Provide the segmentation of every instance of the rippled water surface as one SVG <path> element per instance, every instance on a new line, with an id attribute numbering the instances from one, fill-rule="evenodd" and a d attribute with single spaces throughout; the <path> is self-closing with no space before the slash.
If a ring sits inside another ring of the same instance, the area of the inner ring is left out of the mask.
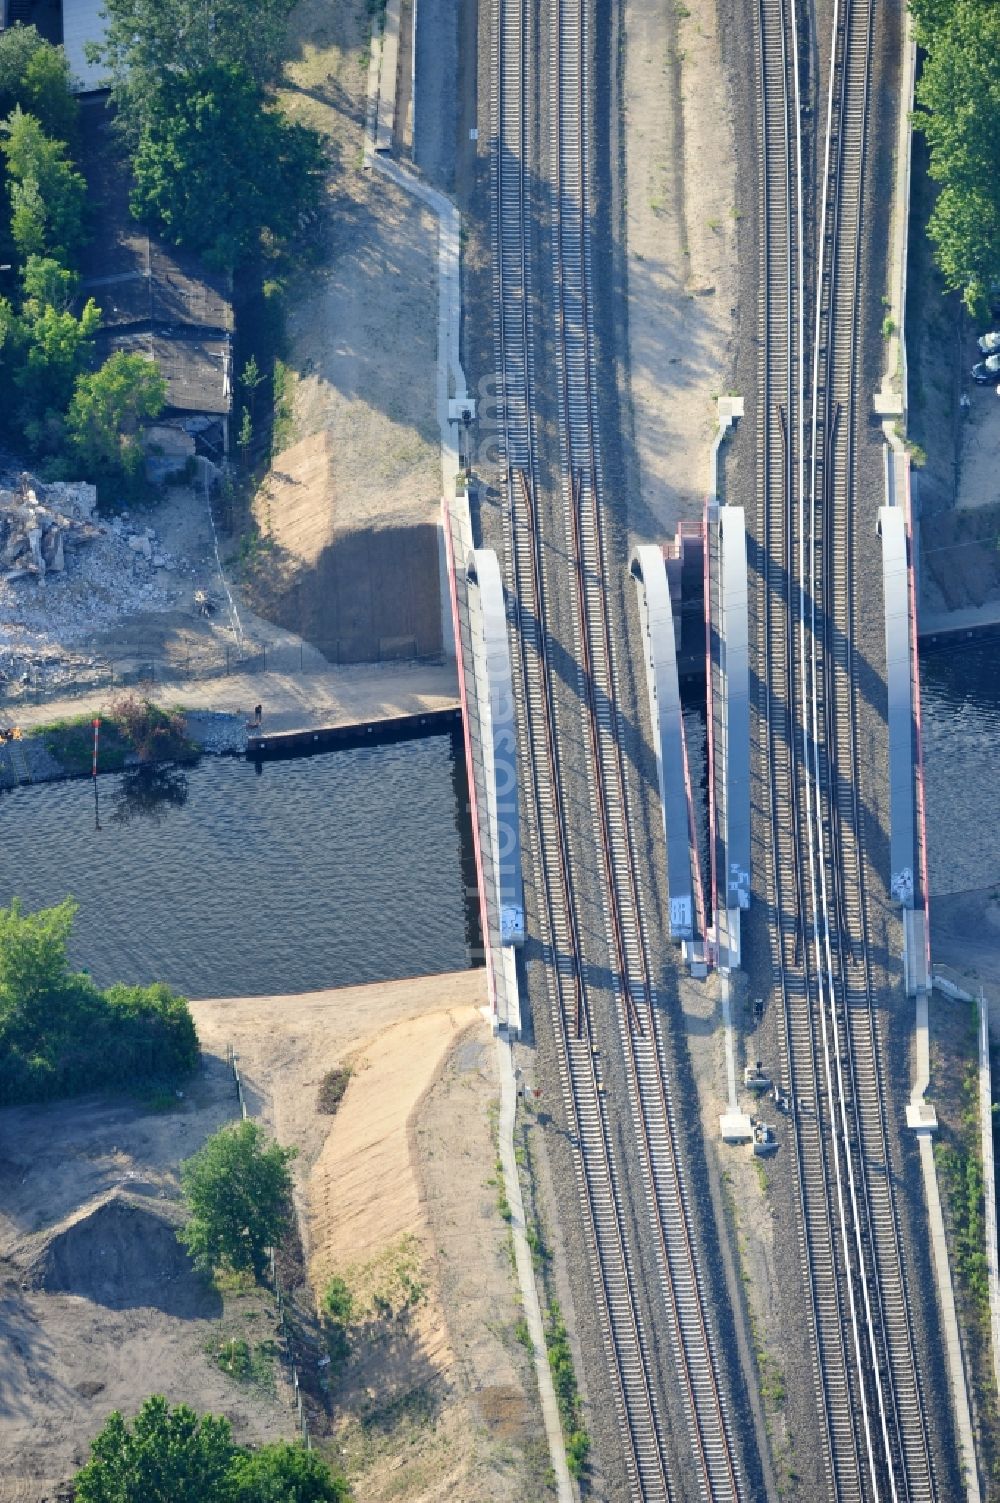
<path id="1" fill-rule="evenodd" d="M 73 894 L 81 902 L 71 953 L 101 983 L 162 979 L 190 997 L 290 992 L 463 968 L 470 963 L 459 807 L 465 793 L 450 735 L 334 753 L 299 760 L 264 763 L 259 777 L 253 765 L 237 759 L 206 757 L 151 815 L 141 812 L 120 776 L 99 778 L 101 830 L 96 832 L 93 786 L 88 779 L 22 789 L 0 798 L 0 902 L 18 894 L 30 908 Z"/>
<path id="2" fill-rule="evenodd" d="M 935 647 L 921 654 L 922 711 L 931 893 L 950 893 L 1000 883 L 1000 635 L 978 635 L 972 639 L 962 638 L 947 647 Z"/>

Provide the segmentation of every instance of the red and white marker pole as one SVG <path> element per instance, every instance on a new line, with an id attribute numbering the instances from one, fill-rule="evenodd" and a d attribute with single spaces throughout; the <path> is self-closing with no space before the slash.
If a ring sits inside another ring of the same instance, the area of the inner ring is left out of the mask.
<path id="1" fill-rule="evenodd" d="M 98 751 L 99 732 L 100 720 L 98 716 L 93 719 L 93 729 L 94 733 L 93 744 L 92 773 L 93 778 L 96 779 L 97 775 Z"/>

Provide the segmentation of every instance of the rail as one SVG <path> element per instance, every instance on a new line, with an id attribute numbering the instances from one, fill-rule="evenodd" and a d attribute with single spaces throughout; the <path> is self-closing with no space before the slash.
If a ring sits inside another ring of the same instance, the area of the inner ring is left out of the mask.
<path id="1" fill-rule="evenodd" d="M 506 554 L 515 585 L 517 624 L 515 692 L 520 722 L 527 730 L 530 793 L 544 941 L 547 953 L 550 1000 L 568 1125 L 576 1147 L 574 1160 L 591 1259 L 592 1280 L 632 1491 L 649 1500 L 670 1499 L 658 1414 L 649 1381 L 649 1353 L 637 1308 L 632 1260 L 624 1229 L 624 1216 L 610 1148 L 607 1104 L 589 1032 L 580 938 L 556 745 L 557 736 L 542 593 L 541 542 L 534 518 L 535 468 L 530 260 L 527 243 L 529 207 L 526 183 L 528 112 L 528 33 L 535 14 L 525 0 L 498 0 L 493 40 L 495 149 L 492 167 L 495 261 L 496 338 L 501 416 L 507 475 Z"/>
<path id="2" fill-rule="evenodd" d="M 769 882 L 774 904 L 774 972 L 784 1020 L 784 1065 L 790 1084 L 805 1278 L 815 1342 L 814 1368 L 830 1488 L 836 1498 L 921 1500 L 936 1496 L 923 1393 L 909 1312 L 885 1107 L 885 1075 L 875 1010 L 868 930 L 868 872 L 859 789 L 857 627 L 856 381 L 865 149 L 873 19 L 871 0 L 835 0 L 819 183 L 815 316 L 807 338 L 800 38 L 795 0 L 760 0 L 760 102 L 764 197 L 761 405 L 766 429 L 757 482 L 768 555 L 761 618 L 762 693 L 770 760 Z"/>
<path id="3" fill-rule="evenodd" d="M 610 625 L 603 609 L 603 583 L 592 601 L 590 576 L 607 568 L 601 520 L 588 205 L 589 20 L 586 0 L 563 0 L 554 8 L 548 52 L 551 78 L 552 248 L 562 504 L 540 514 L 533 362 L 533 267 L 528 245 L 527 137 L 531 123 L 526 46 L 536 13 L 521 0 L 500 0 L 494 39 L 496 151 L 493 166 L 497 354 L 508 491 L 504 522 L 518 642 L 518 715 L 526 733 L 538 893 L 562 1083 L 592 1255 L 592 1271 L 632 1494 L 650 1500 L 676 1496 L 644 1323 L 637 1301 L 633 1256 L 614 1162 L 603 1079 L 595 1050 L 579 914 L 586 908 L 577 890 L 562 766 L 570 726 L 561 723 L 549 653 L 549 592 L 558 593 L 564 567 L 559 523 L 566 529 L 566 557 L 576 560 L 575 654 L 580 668 L 588 778 L 599 814 L 598 863 L 607 897 L 612 984 L 621 1004 L 619 1023 L 641 1166 L 652 1223 L 664 1306 L 681 1377 L 683 1410 L 701 1496 L 717 1500 L 743 1498 L 729 1412 L 719 1379 L 720 1362 L 690 1217 L 690 1196 L 678 1155 L 679 1133 L 669 1092 L 634 850 L 627 825 L 626 780 L 621 756 Z M 583 522 L 583 505 L 596 507 L 595 522 Z"/>

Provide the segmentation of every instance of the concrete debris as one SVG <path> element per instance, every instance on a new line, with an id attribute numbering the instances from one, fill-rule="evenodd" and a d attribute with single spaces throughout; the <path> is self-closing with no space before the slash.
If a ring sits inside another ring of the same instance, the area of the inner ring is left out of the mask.
<path id="1" fill-rule="evenodd" d="M 66 568 L 66 552 L 91 543 L 101 534 L 93 519 L 96 502 L 96 490 L 92 485 L 61 482 L 43 486 L 29 475 L 23 473 L 16 489 L 0 489 L 0 577 L 11 583 L 35 579 L 41 582 L 48 573 L 61 574 Z"/>
<path id="2" fill-rule="evenodd" d="M 92 639 L 140 612 L 190 609 L 190 597 L 179 580 L 196 572 L 192 564 L 172 556 L 152 527 L 132 522 L 126 510 L 115 516 L 97 515 L 95 486 L 81 482 L 44 483 L 29 474 L 8 474 L 0 476 L 0 687 L 24 683 L 56 689 L 85 675 L 92 662 Z"/>

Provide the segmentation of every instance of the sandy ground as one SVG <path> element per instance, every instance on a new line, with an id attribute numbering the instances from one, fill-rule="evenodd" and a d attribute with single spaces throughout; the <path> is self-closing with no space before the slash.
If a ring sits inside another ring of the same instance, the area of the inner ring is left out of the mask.
<path id="1" fill-rule="evenodd" d="M 179 1162 L 234 1113 L 235 1098 L 225 1050 L 232 1043 L 241 1062 L 250 1113 L 300 1152 L 295 1164 L 298 1206 L 308 1254 L 319 1278 L 337 1265 L 358 1291 L 351 1357 L 329 1395 L 329 1415 L 313 1435 L 351 1469 L 358 1499 L 516 1500 L 543 1496 L 529 1370 L 512 1333 L 518 1312 L 503 1223 L 491 1181 L 495 1157 L 490 1111 L 497 1089 L 481 971 L 301 995 L 192 1003 L 205 1055 L 204 1071 L 167 1111 L 99 1099 L 0 1113 L 0 1498 L 42 1503 L 83 1463 L 89 1438 L 114 1406 L 130 1411 L 152 1390 L 229 1416 L 240 1439 L 261 1440 L 294 1433 L 290 1394 L 277 1358 L 268 1381 L 237 1385 L 210 1356 L 232 1335 L 268 1350 L 276 1334 L 273 1302 L 266 1293 L 218 1292 L 194 1274 L 175 1238 Z M 317 1110 L 317 1090 L 326 1071 L 349 1060 L 355 1073 L 336 1117 Z"/>
<path id="2" fill-rule="evenodd" d="M 736 236 L 734 162 L 714 0 L 691 0 L 690 6 L 663 7 L 654 0 L 630 0 L 625 9 L 627 56 L 625 75 L 629 329 L 632 404 L 643 501 L 653 515 L 647 523 L 650 534 L 661 537 L 681 519 L 701 516 L 706 486 L 709 450 L 715 426 L 715 397 L 726 390 L 731 362 L 735 292 Z"/>
<path id="3" fill-rule="evenodd" d="M 234 1039 L 254 1107 L 281 1140 L 301 1147 L 296 1169 L 301 1227 L 314 1295 L 334 1273 L 346 1281 L 354 1300 L 349 1357 L 335 1372 L 332 1390 L 333 1445 L 352 1478 L 358 1499 L 454 1500 L 463 1503 L 544 1496 L 537 1477 L 544 1467 L 527 1358 L 512 1336 L 518 1312 L 504 1226 L 491 1181 L 496 1151 L 489 1118 L 497 1091 L 492 1042 L 479 1010 L 486 996 L 482 971 L 290 997 L 194 1003 L 200 1035 L 215 1050 Z M 347 1063 L 354 1073 L 335 1118 L 316 1114 L 316 1092 L 325 1071 Z"/>
<path id="4" fill-rule="evenodd" d="M 363 616 L 369 657 L 379 657 L 379 639 L 415 637 L 417 653 L 436 649 L 425 642 L 433 619 L 440 646 L 436 552 L 419 532 L 421 524 L 437 524 L 439 500 L 439 443 L 435 407 L 437 286 L 436 237 L 430 216 L 383 177 L 363 168 L 363 148 L 371 9 L 359 0 L 331 7 L 318 0 L 301 0 L 290 21 L 295 44 L 280 97 L 289 112 L 325 134 L 333 161 L 328 215 L 316 233 L 325 237 L 312 267 L 290 288 L 287 361 L 294 377 L 292 441 L 264 480 L 255 507 L 256 520 L 273 553 L 266 565 L 269 588 L 261 594 L 270 615 L 317 641 L 322 637 L 347 639 L 351 623 Z M 403 594 L 387 576 L 394 566 L 405 575 L 407 602 L 427 615 L 423 626 L 400 627 L 396 612 Z M 372 530 L 362 557 L 350 546 L 351 534 Z M 338 571 L 337 553 L 347 553 L 348 563 Z"/>
<path id="5" fill-rule="evenodd" d="M 188 709 L 250 716 L 257 702 L 264 706 L 264 734 L 395 718 L 424 711 L 454 707 L 458 702 L 454 665 L 369 665 L 326 666 L 299 674 L 271 672 L 153 685 L 147 693 L 156 702 Z M 10 715 L 25 730 L 63 717 L 101 711 L 114 692 L 100 689 L 85 694 L 33 704 L 19 703 Z"/>
<path id="6" fill-rule="evenodd" d="M 230 1332 L 259 1342 L 273 1338 L 273 1316 L 260 1296 L 221 1296 L 195 1274 L 175 1238 L 178 1163 L 234 1114 L 235 1094 L 224 1059 L 211 1059 L 172 1110 L 152 1112 L 132 1103 L 108 1103 L 95 1099 L 44 1108 L 10 1109 L 0 1113 L 0 1498 L 43 1503 L 86 1458 L 88 1441 L 116 1406 L 131 1411 L 149 1391 L 228 1415 L 242 1440 L 264 1440 L 292 1433 L 287 1393 L 275 1365 L 269 1390 L 238 1387 L 212 1362 L 208 1350 Z"/>

